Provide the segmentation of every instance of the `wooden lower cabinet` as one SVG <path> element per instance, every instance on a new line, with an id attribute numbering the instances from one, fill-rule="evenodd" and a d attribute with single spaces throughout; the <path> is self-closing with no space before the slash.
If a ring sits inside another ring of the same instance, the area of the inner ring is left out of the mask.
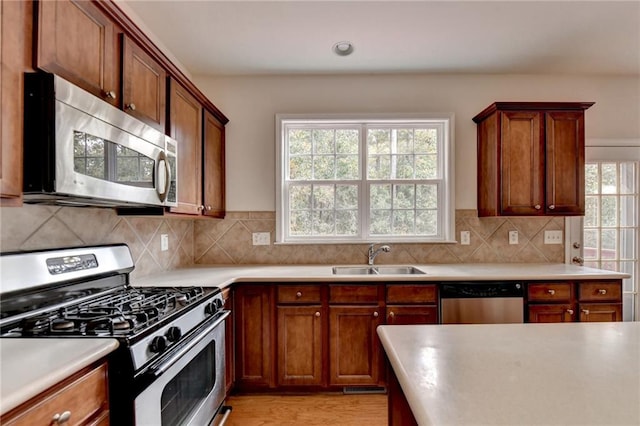
<path id="1" fill-rule="evenodd" d="M 107 369 L 107 363 L 105 362 L 80 371 L 69 378 L 6 414 L 0 420 L 1 425 L 22 426 L 63 424 L 78 425 L 109 425 L 109 411 Z M 61 419 L 68 418 L 67 423 Z"/>
<path id="2" fill-rule="evenodd" d="M 329 306 L 329 332 L 330 336 L 329 345 L 329 385 L 378 385 L 382 384 L 380 372 L 381 368 L 381 346 L 376 331 L 377 326 L 384 322 L 378 306 Z"/>
<path id="3" fill-rule="evenodd" d="M 273 334 L 274 328 L 272 286 L 257 284 L 243 284 L 236 286 L 234 294 L 235 355 L 235 379 L 236 387 L 240 389 L 256 389 L 272 387 L 273 383 L 274 357 L 273 358 L 274 344 Z"/>
<path id="4" fill-rule="evenodd" d="M 387 284 L 386 289 L 386 323 L 392 325 L 431 324 L 439 324 L 439 318 L 437 303 L 438 299 L 438 289 L 436 284 L 425 284 L 421 285 L 409 284 Z"/>
<path id="5" fill-rule="evenodd" d="M 387 305 L 386 310 L 386 324 L 393 325 L 431 324 L 438 324 L 438 310 L 436 306 L 414 306 L 392 305 Z"/>
<path id="6" fill-rule="evenodd" d="M 235 357 L 234 338 L 233 297 L 233 293 L 231 287 L 227 287 L 222 292 L 224 309 L 231 310 L 232 314 L 227 317 L 225 321 L 225 387 L 227 396 L 230 392 L 234 383 L 234 361 Z"/>
<path id="7" fill-rule="evenodd" d="M 580 322 L 609 322 L 622 321 L 622 280 L 587 280 L 575 282 L 547 282 L 527 283 L 527 304 L 528 322 L 535 323 Z"/>
<path id="8" fill-rule="evenodd" d="M 322 306 L 277 306 L 277 355 L 278 385 L 282 386 L 293 385 L 323 385 L 323 360 L 325 355 L 323 339 L 327 323 L 322 314 Z"/>

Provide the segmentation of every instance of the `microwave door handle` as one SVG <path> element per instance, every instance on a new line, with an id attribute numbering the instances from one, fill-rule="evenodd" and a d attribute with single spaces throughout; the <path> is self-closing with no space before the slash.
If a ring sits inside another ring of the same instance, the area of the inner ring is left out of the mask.
<path id="1" fill-rule="evenodd" d="M 160 200 L 162 203 L 166 200 L 170 184 L 171 178 L 171 172 L 169 164 L 167 160 L 167 157 L 164 151 L 161 151 L 159 155 L 157 160 L 158 166 L 158 177 L 160 174 L 159 172 L 160 168 L 160 164 L 164 163 L 165 172 L 164 187 L 162 192 L 158 189 L 156 189 Z M 160 182 L 158 182 L 158 187 L 160 186 Z"/>

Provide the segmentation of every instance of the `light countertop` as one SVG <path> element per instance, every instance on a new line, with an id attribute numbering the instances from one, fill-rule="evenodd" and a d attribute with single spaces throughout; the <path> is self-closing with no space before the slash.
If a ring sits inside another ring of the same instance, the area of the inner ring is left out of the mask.
<path id="1" fill-rule="evenodd" d="M 46 338 L 38 339 L 4 338 L 0 340 L 0 415 L 7 412 L 94 362 L 106 356 L 118 347 L 118 340 L 107 338 L 94 339 L 90 338 Z"/>
<path id="2" fill-rule="evenodd" d="M 513 324 L 498 325 L 380 326 L 378 332 L 389 360 L 417 421 L 421 425 L 640 425 L 640 322 L 609 323 Z"/>
<path id="3" fill-rule="evenodd" d="M 339 281 L 385 281 L 411 281 L 422 282 L 488 280 L 557 280 L 594 279 L 622 279 L 630 276 L 626 274 L 566 264 L 436 264 L 426 265 L 414 264 L 426 274 L 414 275 L 335 275 L 332 271 L 332 266 L 322 265 L 305 266 L 293 265 L 272 265 L 249 266 L 245 265 L 229 266 L 216 266 L 206 265 L 168 271 L 133 280 L 132 285 L 137 286 L 218 286 L 222 288 L 237 282 L 289 282 L 320 281 L 324 282 Z"/>

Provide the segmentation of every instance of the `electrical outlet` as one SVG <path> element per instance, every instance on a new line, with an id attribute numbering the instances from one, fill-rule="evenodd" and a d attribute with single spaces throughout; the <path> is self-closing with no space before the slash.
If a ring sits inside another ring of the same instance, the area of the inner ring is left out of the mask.
<path id="1" fill-rule="evenodd" d="M 509 244 L 511 245 L 515 245 L 519 244 L 518 239 L 518 231 L 509 231 Z"/>
<path id="2" fill-rule="evenodd" d="M 254 232 L 256 233 L 252 233 L 252 241 L 254 246 L 259 245 L 270 245 L 270 233 L 268 232 Z"/>
<path id="3" fill-rule="evenodd" d="M 167 251 L 169 248 L 169 241 L 168 234 L 161 234 L 161 240 L 160 238 L 161 246 L 161 251 Z"/>
<path id="4" fill-rule="evenodd" d="M 544 232 L 544 244 L 562 244 L 563 237 L 563 233 L 561 230 L 557 230 L 553 231 L 548 230 Z"/>
<path id="5" fill-rule="evenodd" d="M 460 236 L 460 244 L 463 245 L 470 245 L 470 231 L 461 231 Z"/>

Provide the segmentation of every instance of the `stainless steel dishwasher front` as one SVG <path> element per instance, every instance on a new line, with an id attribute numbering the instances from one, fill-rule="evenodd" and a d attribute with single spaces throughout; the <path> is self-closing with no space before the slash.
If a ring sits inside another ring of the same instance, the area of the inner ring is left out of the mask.
<path id="1" fill-rule="evenodd" d="M 459 283 L 442 284 L 440 288 L 440 308 L 442 324 L 489 324 L 522 323 L 524 318 L 524 284 L 516 282 L 465 282 Z"/>

